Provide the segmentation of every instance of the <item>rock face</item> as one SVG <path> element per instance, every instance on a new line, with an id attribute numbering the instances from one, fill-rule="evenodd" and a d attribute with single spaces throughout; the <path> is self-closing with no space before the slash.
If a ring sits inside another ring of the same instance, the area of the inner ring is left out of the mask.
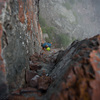
<path id="1" fill-rule="evenodd" d="M 81 100 L 99 100 L 100 96 L 99 94 L 100 94 L 99 90 L 100 86 L 100 62 L 100 35 L 98 35 L 94 37 L 89 39 L 85 39 L 81 41 L 76 41 L 71 44 L 71 46 L 61 53 L 60 54 L 56 60 L 56 64 L 50 74 L 50 75 L 54 80 L 54 81 L 49 88 L 47 93 L 43 100 L 76 100 L 74 99 Z"/>
<path id="2" fill-rule="evenodd" d="M 100 14 L 99 7 L 100 1 L 98 0 L 95 1 L 91 0 L 83 1 L 85 0 L 50 0 L 44 1 L 46 0 L 41 0 L 40 3 L 40 16 L 42 16 L 45 20 L 47 24 L 48 25 L 54 27 L 57 31 L 56 30 L 56 35 L 63 34 L 62 35 L 62 36 L 66 34 L 71 40 L 72 42 L 75 39 L 83 39 L 87 37 L 89 37 L 88 38 L 97 34 L 99 34 L 100 28 L 100 24 L 99 26 L 100 18 L 99 20 Z M 55 39 L 56 36 L 53 38 Z M 59 40 L 58 43 L 60 43 Z M 68 43 L 67 41 L 66 45 Z M 50 39 L 50 36 L 49 37 Z"/>
<path id="3" fill-rule="evenodd" d="M 10 95 L 9 100 L 99 100 L 100 98 L 100 90 L 99 92 L 100 86 L 100 35 L 98 35 L 89 39 L 85 39 L 81 41 L 74 41 L 66 50 L 62 50 L 55 53 L 52 49 L 52 52 L 54 53 L 49 52 L 51 53 L 46 52 L 42 55 L 40 55 L 34 54 L 30 59 L 31 63 L 30 67 L 30 71 L 28 71 L 26 76 L 27 80 L 27 83 L 29 87 L 22 89 L 16 90 L 18 91 L 13 92 L 13 95 Z M 42 75 L 41 73 L 42 71 Z"/>
<path id="4" fill-rule="evenodd" d="M 1 74 L 6 75 L 2 78 L 5 79 L 6 81 L 1 80 L 0 82 L 0 96 L 2 91 L 1 92 L 2 81 L 3 81 L 3 83 L 7 82 L 8 91 L 11 91 L 18 88 L 23 86 L 25 83 L 25 70 L 29 68 L 29 59 L 30 55 L 34 54 L 35 52 L 39 54 L 41 49 L 42 34 L 40 26 L 38 22 L 39 8 L 39 0 L 0 0 L 0 9 L 1 7 L 0 14 L 0 23 L 1 21 L 0 28 L 0 80 L 2 77 Z M 5 70 L 6 68 L 6 72 L 5 74 Z M 1 56 L 2 54 L 2 58 Z M 5 65 L 5 69 L 4 67 Z M 6 76 L 6 79 L 5 78 Z"/>
<path id="5" fill-rule="evenodd" d="M 61 50 L 57 52 L 55 52 L 52 48 L 50 52 L 46 51 L 40 52 L 41 48 L 40 49 L 40 44 L 42 40 L 42 36 L 41 29 L 38 22 L 39 6 L 39 0 L 0 0 L 0 3 L 2 11 L 0 18 L 1 23 L 0 26 L 0 81 L 0 100 L 99 100 L 100 98 L 100 90 L 99 92 L 100 86 L 100 35 L 98 35 L 89 39 L 87 38 L 81 41 L 75 41 L 65 50 Z M 10 93 L 10 95 L 7 94 Z M 60 0 L 58 1 L 61 2 Z"/>

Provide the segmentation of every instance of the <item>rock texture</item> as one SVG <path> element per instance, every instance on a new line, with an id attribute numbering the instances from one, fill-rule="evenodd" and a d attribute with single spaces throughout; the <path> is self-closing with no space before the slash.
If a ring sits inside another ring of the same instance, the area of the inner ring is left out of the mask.
<path id="1" fill-rule="evenodd" d="M 44 100 L 76 100 L 74 99 L 81 100 L 95 100 L 95 99 L 99 100 L 100 96 L 99 97 L 100 91 L 99 93 L 100 83 L 100 67 L 99 69 L 100 63 L 99 64 L 100 58 L 100 35 L 98 35 L 92 38 L 88 39 L 86 39 L 81 41 L 77 41 L 71 44 L 71 46 L 62 53 L 64 55 L 59 56 L 60 58 L 57 62 L 56 66 L 55 67 L 51 73 L 50 76 L 55 79 L 54 83 L 51 85 L 46 95 Z"/>
<path id="2" fill-rule="evenodd" d="M 30 69 L 27 73 L 26 77 L 28 81 L 27 82 L 27 88 L 23 88 L 16 91 L 12 93 L 13 94 L 9 96 L 9 100 L 54 100 L 99 100 L 100 96 L 100 90 L 99 92 L 100 86 L 100 35 L 98 35 L 89 39 L 85 39 L 81 41 L 75 41 L 65 50 L 61 50 L 57 52 L 56 53 L 53 49 L 52 52 L 44 52 L 43 55 L 39 55 L 35 54 L 30 58 L 31 63 L 30 64 Z M 38 66 L 37 68 L 35 67 L 35 69 L 32 69 L 32 66 Z M 40 66 L 41 64 L 41 68 Z M 33 75 L 33 79 L 32 77 Z"/>
<path id="3" fill-rule="evenodd" d="M 0 0 L 0 6 L 2 10 L 1 17 L 0 22 L 1 20 L 0 29 L 0 100 L 99 100 L 100 96 L 100 90 L 99 92 L 100 84 L 100 35 L 95 36 L 89 39 L 87 38 L 81 41 L 75 41 L 65 50 L 61 50 L 51 49 L 51 51 L 41 51 L 40 44 L 42 40 L 42 36 L 41 29 L 38 22 L 39 6 L 39 0 L 7 0 L 9 1 Z M 60 0 L 58 1 L 61 2 Z"/>
<path id="4" fill-rule="evenodd" d="M 1 100 L 6 99 L 7 93 L 7 87 L 6 74 L 5 66 L 4 62 L 2 58 L 2 54 L 1 56 L 2 52 L 2 46 L 1 48 L 2 44 L 1 39 L 3 32 L 3 30 L 1 22 L 2 16 L 1 17 L 2 11 L 3 7 L 4 9 L 5 0 L 0 0 L 0 98 Z"/>
<path id="5" fill-rule="evenodd" d="M 42 33 L 38 20 L 39 10 L 39 0 L 0 0 L 0 24 L 1 22 L 0 27 L 0 96 L 2 92 L 2 91 L 6 89 L 2 89 L 3 87 L 2 82 L 6 84 L 7 81 L 8 92 L 9 90 L 9 92 L 15 89 L 22 87 L 25 83 L 25 73 L 26 69 L 29 69 L 29 59 L 30 55 L 34 54 L 35 52 L 39 54 L 41 49 Z M 4 75 L 4 77 L 1 76 Z M 6 69 L 6 74 L 5 72 Z M 2 58 L 1 56 L 2 54 Z M 5 69 L 4 67 L 5 65 Z M 3 77 L 3 81 L 2 79 Z"/>

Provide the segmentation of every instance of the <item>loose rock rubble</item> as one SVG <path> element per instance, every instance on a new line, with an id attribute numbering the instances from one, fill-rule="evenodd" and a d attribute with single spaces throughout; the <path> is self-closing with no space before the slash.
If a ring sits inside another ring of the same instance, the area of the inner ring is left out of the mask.
<path id="1" fill-rule="evenodd" d="M 75 41 L 64 51 L 62 50 L 55 53 L 56 52 L 51 53 L 47 52 L 41 56 L 36 54 L 31 57 L 30 60 L 31 62 L 29 71 L 26 71 L 26 81 L 27 85 L 25 87 L 27 88 L 20 89 L 12 93 L 13 94 L 9 96 L 9 100 L 100 100 L 100 90 L 99 92 L 100 86 L 100 35 L 98 35 L 92 38 L 79 41 Z M 44 66 L 44 70 L 42 70 L 43 68 Z M 52 58 L 53 56 L 54 58 L 54 59 Z M 47 58 L 49 59 L 44 59 Z M 46 68 L 49 67 L 51 68 Z M 47 73 L 48 71 L 48 75 Z"/>
<path id="2" fill-rule="evenodd" d="M 30 66 L 29 68 L 31 69 L 27 70 L 26 69 L 26 74 L 25 78 L 26 82 L 26 86 L 24 86 L 24 88 L 19 89 L 13 92 L 12 93 L 8 98 L 10 98 L 7 100 L 25 100 L 23 99 L 28 100 L 36 100 L 35 98 L 30 95 L 34 95 L 34 94 L 40 97 L 46 93 L 48 89 L 48 88 L 52 82 L 52 78 L 46 74 L 48 72 L 46 72 L 48 68 L 45 68 L 50 66 L 53 65 L 53 58 L 51 61 L 52 54 L 56 56 L 57 56 L 56 52 L 54 52 L 58 50 L 55 50 L 51 49 L 53 50 L 49 52 L 47 51 L 42 51 L 42 54 L 39 55 L 36 53 L 29 58 L 30 62 Z M 55 60 L 56 58 L 55 56 Z"/>

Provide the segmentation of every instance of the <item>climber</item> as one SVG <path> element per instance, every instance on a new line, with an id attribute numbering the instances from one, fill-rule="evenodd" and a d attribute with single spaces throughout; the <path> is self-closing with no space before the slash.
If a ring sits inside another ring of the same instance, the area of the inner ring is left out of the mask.
<path id="1" fill-rule="evenodd" d="M 50 51 L 50 47 L 47 47 L 46 50 L 49 51 Z"/>
<path id="2" fill-rule="evenodd" d="M 42 49 L 45 50 L 50 51 L 51 45 L 53 43 L 46 42 L 45 43 L 41 43 Z M 49 48 L 48 49 L 48 47 L 49 47 Z"/>

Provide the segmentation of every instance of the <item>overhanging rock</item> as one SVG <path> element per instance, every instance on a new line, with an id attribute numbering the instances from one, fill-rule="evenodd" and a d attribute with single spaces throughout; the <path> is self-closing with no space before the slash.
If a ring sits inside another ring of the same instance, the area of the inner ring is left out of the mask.
<path id="1" fill-rule="evenodd" d="M 50 75 L 54 80 L 54 81 L 49 88 L 46 95 L 43 98 L 43 100 L 79 100 L 99 100 L 100 98 L 100 90 L 99 92 L 100 86 L 100 35 L 98 35 L 94 37 L 89 39 L 85 39 L 81 41 L 76 41 L 71 44 L 71 46 L 64 51 L 62 52 L 62 56 L 60 53 L 60 57 L 58 54 L 58 58 L 56 60 L 56 64 Z"/>

